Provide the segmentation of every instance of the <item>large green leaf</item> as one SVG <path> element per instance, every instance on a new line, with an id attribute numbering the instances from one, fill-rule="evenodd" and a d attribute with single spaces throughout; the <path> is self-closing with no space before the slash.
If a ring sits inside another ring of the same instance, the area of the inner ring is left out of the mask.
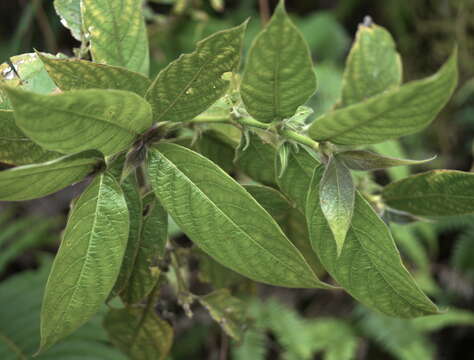
<path id="1" fill-rule="evenodd" d="M 125 149 L 133 143 L 137 136 L 147 130 L 151 125 L 151 109 L 148 103 L 142 98 L 132 92 L 117 90 L 102 90 L 94 89 L 73 91 L 57 95 L 41 95 L 12 88 L 4 87 L 13 105 L 15 112 L 16 123 L 27 136 L 46 149 L 68 154 L 90 149 L 97 149 L 107 156 Z"/>
<path id="2" fill-rule="evenodd" d="M 95 63 L 90 61 L 75 59 L 56 59 L 39 55 L 49 75 L 60 89 L 64 91 L 70 90 L 89 89 L 108 89 L 125 90 L 133 92 L 143 97 L 151 83 L 148 78 L 139 73 L 134 72 L 121 67 Z"/>
<path id="3" fill-rule="evenodd" d="M 148 76 L 149 66 L 149 49 L 148 40 L 142 8 L 144 2 L 140 0 L 82 0 L 81 5 L 82 19 L 86 37 L 90 42 L 90 46 L 92 57 L 95 62 L 124 67 L 130 70 L 142 73 Z"/>
<path id="4" fill-rule="evenodd" d="M 126 287 L 128 283 L 134 268 L 135 261 L 140 243 L 143 217 L 143 206 L 142 199 L 136 173 L 132 171 L 126 178 L 121 181 L 120 185 L 126 201 L 129 214 L 129 232 L 127 246 L 122 263 L 121 269 L 110 297 L 112 297 L 123 291 Z M 111 169 L 109 170 L 116 179 L 120 181 L 122 173 L 125 156 L 121 156 L 111 164 Z"/>
<path id="5" fill-rule="evenodd" d="M 28 359 L 51 360 L 76 360 L 80 359 L 95 360 L 126 360 L 126 358 L 107 341 L 107 336 L 101 325 L 101 318 L 104 314 L 104 308 L 80 329 L 49 350 L 34 357 L 30 356 L 38 349 L 39 341 L 39 323 L 42 295 L 51 265 L 49 256 L 42 259 L 39 269 L 27 271 L 15 274 L 0 284 L 0 360 L 24 360 Z"/>
<path id="6" fill-rule="evenodd" d="M 122 299 L 127 303 L 137 303 L 147 296 L 151 292 L 161 273 L 159 263 L 164 257 L 165 248 L 168 238 L 168 216 L 165 210 L 157 200 L 154 194 L 150 193 L 143 199 L 144 209 L 147 213 L 143 221 L 142 228 L 132 265 L 133 268 L 131 272 L 127 287 L 121 295 Z"/>
<path id="7" fill-rule="evenodd" d="M 61 24 L 70 30 L 72 35 L 76 40 L 81 41 L 82 35 L 82 28 L 81 5 L 81 0 L 54 0 L 54 7 L 56 12 L 61 19 Z"/>
<path id="8" fill-rule="evenodd" d="M 103 160 L 101 154 L 95 151 L 86 151 L 81 153 L 65 156 L 44 163 L 21 166 L 6 170 L 0 172 L 0 200 L 5 201 L 23 201 L 43 197 L 82 180 L 88 175 L 99 169 Z"/>
<path id="9" fill-rule="evenodd" d="M 327 221 L 333 235 L 336 245 L 338 255 L 341 253 L 346 235 L 350 227 L 354 209 L 355 195 L 355 187 L 350 170 L 336 157 L 332 156 L 325 168 L 323 176 L 319 185 L 319 197 L 322 212 Z"/>
<path id="10" fill-rule="evenodd" d="M 261 122 L 269 122 L 276 121 L 291 117 L 295 113 L 298 106 L 303 105 L 316 90 L 316 79 L 308 47 L 303 37 L 287 15 L 284 5 L 284 1 L 280 1 L 270 21 L 263 31 L 255 38 L 249 53 L 241 86 L 242 99 L 250 115 Z"/>
<path id="11" fill-rule="evenodd" d="M 24 165 L 47 161 L 61 156 L 61 154 L 45 150 L 28 138 L 16 125 L 13 111 L 5 110 L 0 110 L 0 127 L 1 131 L 0 140 L 0 162 L 16 165 Z"/>
<path id="12" fill-rule="evenodd" d="M 211 161 L 189 150 L 178 145 L 163 143 L 152 149 L 148 157 L 148 173 L 153 189 L 163 205 L 183 231 L 202 249 L 222 264 L 254 280 L 280 286 L 295 287 L 325 287 L 326 285 L 318 280 L 300 253 L 286 237 L 273 219 L 251 196 L 246 190 Z"/>
<path id="13" fill-rule="evenodd" d="M 171 121 L 178 122 L 190 120 L 204 111 L 225 94 L 229 86 L 229 81 L 226 77 L 227 73 L 237 71 L 239 65 L 243 38 L 247 23 L 245 22 L 239 26 L 218 32 L 198 42 L 196 49 L 193 53 L 182 55 L 161 71 L 153 82 L 146 96 L 153 108 L 155 122 L 164 121 Z"/>
<path id="14" fill-rule="evenodd" d="M 268 185 L 274 185 L 276 181 L 275 169 L 274 165 L 276 153 L 275 147 L 269 143 L 264 141 L 260 136 L 253 132 L 249 132 L 248 145 L 244 136 L 242 136 L 241 143 L 237 149 L 236 154 L 236 164 L 244 173 L 256 181 Z"/>
<path id="15" fill-rule="evenodd" d="M 424 295 L 402 263 L 400 256 L 388 228 L 363 197 L 356 193 L 355 206 L 351 227 L 348 232 L 341 252 L 338 256 L 334 239 L 332 233 L 319 205 L 319 184 L 323 171 L 322 167 L 318 167 L 315 171 L 308 195 L 306 213 L 312 245 L 324 266 L 331 276 L 355 298 L 366 305 L 390 316 L 408 318 L 437 313 L 437 307 Z"/>
<path id="16" fill-rule="evenodd" d="M 402 70 L 401 59 L 395 48 L 395 44 L 389 32 L 382 27 L 372 24 L 360 24 L 353 44 L 346 63 L 343 78 L 342 97 L 337 107 L 345 107 L 365 100 L 373 96 L 383 92 L 397 87 L 401 84 L 402 76 Z"/>
<path id="17" fill-rule="evenodd" d="M 450 170 L 436 170 L 414 175 L 390 184 L 384 188 L 382 195 L 385 202 L 388 206 L 420 216 L 446 216 L 468 214 L 474 214 L 474 174 L 472 173 Z"/>
<path id="18" fill-rule="evenodd" d="M 320 163 L 314 156 L 304 149 L 299 149 L 299 152 L 292 149 L 290 153 L 287 167 L 280 177 L 277 178 L 278 185 L 284 194 L 295 203 L 296 206 L 303 214 L 306 206 L 306 198 L 311 180 L 314 170 Z"/>
<path id="19" fill-rule="evenodd" d="M 448 101 L 457 84 L 457 51 L 455 50 L 449 59 L 436 74 L 422 80 L 414 81 L 397 88 L 372 97 L 365 101 L 323 115 L 315 120 L 309 129 L 309 135 L 314 139 L 320 141 L 329 141 L 337 144 L 350 145 L 378 143 L 390 139 L 399 137 L 417 132 L 426 127 L 436 116 Z"/>
<path id="20" fill-rule="evenodd" d="M 61 245 L 57 254 L 46 286 L 41 313 L 41 350 L 45 350 L 55 343 L 76 330 L 94 315 L 106 299 L 114 284 L 119 273 L 127 242 L 129 227 L 129 217 L 126 202 L 119 185 L 112 175 L 106 172 L 93 181 L 75 203 L 68 220 Z"/>
<path id="21" fill-rule="evenodd" d="M 391 167 L 407 165 L 416 165 L 428 162 L 434 159 L 436 157 L 428 158 L 430 159 L 418 160 L 403 159 L 384 156 L 373 152 L 362 150 L 350 150 L 338 153 L 336 157 L 340 158 L 347 167 L 353 170 L 370 171 L 379 169 L 383 169 Z"/>
<path id="22" fill-rule="evenodd" d="M 122 309 L 111 309 L 106 316 L 104 321 L 104 325 L 112 342 L 123 352 L 128 355 L 133 360 L 164 360 L 170 351 L 173 340 L 173 329 L 168 323 L 156 315 L 152 309 L 145 311 L 139 308 L 126 308 Z"/>

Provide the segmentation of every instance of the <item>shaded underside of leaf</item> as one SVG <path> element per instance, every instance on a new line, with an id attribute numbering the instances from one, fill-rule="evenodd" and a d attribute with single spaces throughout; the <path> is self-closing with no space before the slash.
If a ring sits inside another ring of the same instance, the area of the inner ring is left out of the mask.
<path id="1" fill-rule="evenodd" d="M 373 152 L 361 150 L 352 150 L 350 151 L 344 151 L 337 154 L 342 160 L 346 166 L 353 170 L 368 171 L 381 169 L 398 166 L 411 165 L 417 165 L 432 161 L 435 157 L 422 160 L 415 160 L 395 158 L 382 155 Z"/>
<path id="2" fill-rule="evenodd" d="M 1 162 L 13 165 L 26 165 L 34 163 L 44 162 L 50 160 L 60 157 L 63 154 L 45 150 L 28 138 L 16 125 L 13 111 L 7 110 L 0 110 L 0 126 L 1 130 L 0 141 L 0 162 Z"/>

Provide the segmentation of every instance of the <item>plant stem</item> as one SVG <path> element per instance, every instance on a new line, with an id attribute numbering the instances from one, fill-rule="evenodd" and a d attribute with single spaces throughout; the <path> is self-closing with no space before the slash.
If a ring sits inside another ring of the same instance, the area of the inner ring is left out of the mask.
<path id="1" fill-rule="evenodd" d="M 219 123 L 236 125 L 235 123 L 241 124 L 241 125 L 253 127 L 273 132 L 283 137 L 294 141 L 301 144 L 308 146 L 314 150 L 319 151 L 319 143 L 313 140 L 307 136 L 292 130 L 282 129 L 280 130 L 272 124 L 264 123 L 249 117 L 233 117 L 234 122 L 233 122 L 227 118 L 219 116 L 200 116 L 191 120 L 190 123 L 195 123 L 199 124 L 208 123 Z"/>
<path id="2" fill-rule="evenodd" d="M 270 12 L 269 1 L 267 0 L 259 0 L 259 6 L 260 16 L 262 24 L 264 27 L 269 20 L 270 18 Z"/>

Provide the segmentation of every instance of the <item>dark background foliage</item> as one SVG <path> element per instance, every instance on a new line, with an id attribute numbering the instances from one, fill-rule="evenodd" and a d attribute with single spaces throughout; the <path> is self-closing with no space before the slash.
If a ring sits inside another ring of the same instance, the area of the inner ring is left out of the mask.
<path id="1" fill-rule="evenodd" d="M 420 78 L 434 72 L 449 54 L 454 44 L 458 43 L 460 54 L 460 82 L 454 97 L 432 126 L 422 133 L 404 138 L 401 143 L 404 154 L 413 158 L 424 158 L 437 153 L 437 159 L 423 168 L 415 169 L 444 168 L 470 171 L 472 166 L 472 141 L 474 134 L 474 0 L 413 0 L 409 1 L 387 0 L 287 0 L 287 7 L 310 45 L 320 82 L 318 94 L 311 100 L 313 105 L 325 108 L 337 92 L 345 58 L 359 23 L 368 15 L 378 24 L 387 28 L 393 35 L 404 62 L 404 81 Z M 410 237 L 403 231 L 395 231 L 395 236 L 410 269 L 418 271 L 417 257 L 429 257 L 429 270 L 417 279 L 440 306 L 474 310 L 474 217 L 459 218 L 410 230 Z M 240 0 L 217 1 L 189 0 L 189 7 L 180 13 L 173 11 L 172 1 L 149 0 L 147 6 L 147 17 L 151 49 L 153 75 L 183 52 L 190 52 L 197 40 L 215 31 L 239 23 L 249 16 L 253 19 L 249 27 L 246 47 L 260 27 L 260 19 L 266 16 L 265 3 L 271 12 L 277 1 Z M 46 198 L 22 203 L 0 203 L 0 284 L 19 273 L 39 266 L 39 254 L 55 252 L 71 199 L 80 193 L 85 184 L 79 184 Z M 79 45 L 61 25 L 50 0 L 0 0 L 0 63 L 7 61 L 9 57 L 36 49 L 52 53 L 62 52 L 68 55 Z M 345 294 L 322 291 L 297 291 L 261 286 L 252 290 L 262 298 L 274 296 L 306 318 L 329 316 L 346 320 L 366 335 L 370 315 Z M 198 312 L 194 320 L 187 319 L 177 305 L 164 294 L 162 313 L 168 314 L 177 330 L 173 359 L 216 359 L 224 354 L 229 345 L 210 321 Z M 438 359 L 474 359 L 474 327 L 451 326 L 431 333 L 429 337 Z M 391 359 L 393 355 L 388 350 L 391 336 L 399 336 L 405 329 L 394 326 L 396 333 L 385 337 L 362 336 L 357 355 L 359 359 Z M 275 359 L 286 351 L 270 330 L 267 335 L 268 359 Z M 209 290 L 193 275 L 193 290 L 201 294 Z M 381 334 L 393 325 L 387 320 L 373 326 Z M 192 245 L 182 234 L 174 239 L 177 245 L 185 248 Z M 376 179 L 383 184 L 390 181 L 390 173 L 376 172 Z M 192 261 L 188 264 L 192 275 L 197 265 Z M 223 3 L 223 9 L 219 9 L 218 3 Z M 8 167 L 0 163 L 0 169 Z"/>

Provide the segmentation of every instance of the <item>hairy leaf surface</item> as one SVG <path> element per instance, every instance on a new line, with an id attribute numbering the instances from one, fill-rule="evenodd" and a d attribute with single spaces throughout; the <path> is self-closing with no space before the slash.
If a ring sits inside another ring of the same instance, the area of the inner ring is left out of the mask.
<path id="1" fill-rule="evenodd" d="M 270 21 L 263 31 L 255 38 L 248 56 L 244 74 L 242 79 L 241 90 L 242 99 L 250 115 L 259 121 L 267 123 L 288 118 L 295 114 L 298 106 L 303 105 L 316 90 L 316 79 L 308 47 L 303 37 L 287 15 L 284 5 L 284 1 L 280 1 Z"/>
<path id="2" fill-rule="evenodd" d="M 127 287 L 123 293 L 122 298 L 125 302 L 130 304 L 137 303 L 144 298 L 150 293 L 157 282 L 161 272 L 159 267 L 159 263 L 163 258 L 168 237 L 168 216 L 165 210 L 157 200 L 154 194 L 150 193 L 143 199 L 144 209 L 147 213 L 143 221 L 141 233 L 135 256 L 133 260 L 133 267 Z"/>
<path id="3" fill-rule="evenodd" d="M 40 95 L 8 87 L 4 88 L 12 102 L 15 112 L 16 123 L 27 136 L 46 149 L 68 154 L 90 149 L 100 150 L 105 155 L 110 155 L 125 149 L 132 144 L 136 137 L 151 126 L 151 109 L 149 105 L 144 99 L 133 93 L 127 91 L 113 90 L 100 90 L 94 89 L 73 91 L 57 95 Z"/>
<path id="4" fill-rule="evenodd" d="M 140 0 L 82 0 L 81 5 L 83 25 L 86 35 L 90 42 L 92 57 L 95 62 L 124 67 L 130 70 L 142 73 L 147 76 L 149 71 L 149 49 L 147 33 L 142 8 L 144 3 Z"/>
<path id="5" fill-rule="evenodd" d="M 455 170 L 434 170 L 415 175 L 409 177 L 390 184 L 384 188 L 382 195 L 385 202 L 388 206 L 420 216 L 447 216 L 469 214 L 474 214 L 474 174 Z"/>
<path id="6" fill-rule="evenodd" d="M 319 205 L 319 185 L 323 171 L 322 167 L 318 167 L 315 171 L 308 196 L 306 213 L 312 245 L 314 250 L 318 255 L 322 263 L 331 276 L 356 299 L 364 304 L 385 314 L 397 317 L 408 318 L 437 313 L 437 307 L 424 295 L 402 263 L 399 252 L 387 227 L 363 197 L 356 193 L 353 219 L 341 252 L 338 256 L 334 239 L 332 233 Z"/>
<path id="7" fill-rule="evenodd" d="M 119 273 L 127 242 L 129 227 L 129 219 L 127 205 L 119 185 L 111 174 L 106 172 L 93 181 L 75 203 L 68 220 L 61 245 L 57 254 L 46 286 L 41 315 L 41 350 L 44 350 L 71 333 L 81 326 L 98 311 L 112 289 Z"/>
<path id="8" fill-rule="evenodd" d="M 251 196 L 245 189 L 209 160 L 189 150 L 178 145 L 163 143 L 152 149 L 149 154 L 148 172 L 153 189 L 163 205 L 183 231 L 202 249 L 222 264 L 254 280 L 280 286 L 295 287 L 322 287 L 326 285 L 318 280 L 300 253 L 286 237 L 273 219 Z"/>
<path id="9" fill-rule="evenodd" d="M 245 22 L 239 26 L 218 32 L 198 42 L 196 50 L 192 53 L 182 55 L 161 71 L 153 82 L 147 93 L 146 97 L 152 105 L 155 122 L 166 121 L 182 122 L 190 120 L 204 111 L 225 94 L 229 86 L 229 80 L 225 78 L 224 74 L 237 71 L 239 65 L 243 38 L 247 23 Z"/>
<path id="10" fill-rule="evenodd" d="M 13 111 L 5 110 L 0 110 L 0 127 L 1 131 L 0 140 L 0 162 L 16 165 L 25 165 L 34 163 L 38 163 L 54 159 L 62 156 L 62 154 L 45 150 L 26 136 L 16 125 Z"/>
<path id="11" fill-rule="evenodd" d="M 355 41 L 348 56 L 343 77 L 342 92 L 342 97 L 337 107 L 345 107 L 365 100 L 373 96 L 383 92 L 397 87 L 401 84 L 402 76 L 402 66 L 400 57 L 396 50 L 394 41 L 389 32 L 382 27 L 372 24 L 367 25 L 360 24 L 357 32 Z"/>
<path id="12" fill-rule="evenodd" d="M 457 51 L 455 50 L 449 59 L 436 74 L 424 79 L 408 83 L 400 87 L 372 97 L 365 101 L 322 115 L 313 122 L 308 133 L 313 139 L 320 141 L 327 141 L 344 145 L 372 144 L 414 133 L 423 129 L 432 121 L 448 101 L 457 84 Z"/>
<path id="13" fill-rule="evenodd" d="M 384 156 L 373 152 L 361 150 L 351 150 L 349 151 L 344 151 L 337 154 L 337 157 L 340 158 L 345 165 L 352 170 L 369 171 L 381 169 L 398 166 L 411 165 L 419 165 L 431 161 L 436 157 L 428 158 L 430 159 L 418 160 L 402 159 Z"/>
<path id="14" fill-rule="evenodd" d="M 340 255 L 347 233 L 350 227 L 354 209 L 355 193 L 355 187 L 350 170 L 336 157 L 332 156 L 325 168 L 323 176 L 319 185 L 319 197 L 322 212 L 327 221 L 336 242 L 337 253 Z"/>
<path id="15" fill-rule="evenodd" d="M 173 329 L 166 321 L 157 316 L 153 310 L 149 311 L 145 311 L 139 308 L 126 308 L 122 309 L 111 309 L 106 316 L 104 322 L 104 326 L 108 333 L 111 340 L 121 351 L 130 356 L 130 359 L 143 360 L 164 360 L 167 356 L 171 348 L 173 340 Z"/>
<path id="16" fill-rule="evenodd" d="M 44 163 L 21 166 L 6 170 L 0 172 L 0 200 L 5 201 L 23 201 L 43 197 L 82 180 L 88 175 L 96 170 L 100 169 L 103 158 L 97 151 L 86 151 L 81 153 L 65 156 Z"/>
<path id="17" fill-rule="evenodd" d="M 75 59 L 58 59 L 47 57 L 39 54 L 49 75 L 60 89 L 64 91 L 86 89 L 109 89 L 124 90 L 134 92 L 140 96 L 144 96 L 151 82 L 148 78 L 139 73 L 131 71 L 121 67 L 95 63 L 90 61 Z"/>

